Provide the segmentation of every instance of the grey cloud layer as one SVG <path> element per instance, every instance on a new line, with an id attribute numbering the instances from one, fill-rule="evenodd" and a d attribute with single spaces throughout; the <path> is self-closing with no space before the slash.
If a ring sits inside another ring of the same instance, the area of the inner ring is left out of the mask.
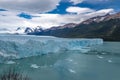
<path id="1" fill-rule="evenodd" d="M 18 12 L 14 12 L 6 11 L 0 12 L 0 28 L 4 28 L 15 29 L 18 27 L 31 27 L 42 26 L 44 28 L 49 28 L 53 26 L 57 26 L 69 23 L 79 23 L 87 19 L 95 16 L 104 15 L 108 13 L 114 12 L 114 10 L 112 9 L 107 9 L 97 10 L 99 11 L 92 10 L 92 12 L 88 13 L 84 13 L 87 11 L 83 9 L 87 9 L 85 8 L 81 9 L 81 8 L 76 7 L 77 8 L 76 13 L 80 13 L 78 14 L 71 14 L 73 10 L 69 9 L 71 10 L 69 10 L 70 14 L 63 14 L 65 15 L 59 14 L 31 14 L 34 16 L 40 16 L 38 17 L 33 17 L 33 18 L 29 20 L 15 16 L 19 13 Z M 7 16 L 2 16 L 2 15 L 6 15 Z M 89 9 L 90 10 L 91 12 L 91 9 Z M 78 12 L 83 12 L 81 13 Z M 74 9 L 75 10 L 75 6 Z"/>
<path id="2" fill-rule="evenodd" d="M 58 26 L 63 24 L 72 23 L 79 23 L 84 20 L 88 19 L 88 18 L 100 15 L 106 15 L 104 14 L 112 12 L 115 10 L 113 9 L 107 9 L 97 10 L 97 11 L 93 9 L 89 8 L 86 7 L 86 8 L 74 6 L 74 7 L 72 6 L 67 8 L 66 11 L 69 13 L 67 14 L 48 14 L 50 13 L 45 14 L 44 12 L 47 12 L 53 10 L 54 8 L 55 10 L 57 3 L 58 5 L 60 0 L 0 0 L 0 8 L 7 9 L 10 11 L 4 11 L 0 12 L 0 28 L 5 28 L 16 29 L 18 27 L 29 27 L 27 26 L 32 27 L 41 26 L 45 28 L 48 28 L 54 26 Z M 33 17 L 33 18 L 29 20 L 15 16 L 19 14 L 20 13 L 16 11 L 25 12 L 29 12 L 34 16 L 40 16 L 38 17 Z M 78 1 L 79 3 L 83 1 L 84 0 L 72 0 L 70 1 L 74 1 L 76 5 L 77 3 Z M 73 14 L 73 13 L 77 13 L 78 14 Z M 40 13 L 42 14 L 37 14 Z M 2 16 L 5 15 L 7 16 Z"/>
<path id="3" fill-rule="evenodd" d="M 33 12 L 41 13 L 50 11 L 56 8 L 57 4 L 59 4 L 60 0 L 0 0 L 0 8 L 11 10 L 15 10 L 19 11 L 30 12 L 35 13 Z"/>

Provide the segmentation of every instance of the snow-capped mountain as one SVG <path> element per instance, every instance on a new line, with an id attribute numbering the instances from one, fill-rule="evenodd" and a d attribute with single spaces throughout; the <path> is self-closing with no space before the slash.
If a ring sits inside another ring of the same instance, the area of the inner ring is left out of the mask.
<path id="1" fill-rule="evenodd" d="M 85 21 L 84 21 L 81 23 L 79 24 L 89 24 L 93 22 L 97 22 L 98 23 L 102 21 L 107 21 L 111 19 L 119 19 L 120 17 L 120 11 L 119 13 L 113 14 L 105 14 L 107 15 L 93 17 Z"/>
<path id="2" fill-rule="evenodd" d="M 39 32 L 43 30 L 40 26 L 38 26 L 34 28 L 28 27 L 18 27 L 17 29 L 13 29 L 11 30 L 12 29 L 1 28 L 0 30 L 0 34 L 25 34 L 35 32 Z"/>
<path id="3" fill-rule="evenodd" d="M 45 31 L 50 30 L 62 29 L 67 28 L 72 28 L 76 26 L 78 24 L 73 23 L 70 23 L 66 24 L 62 26 L 51 27 L 51 28 L 45 30 Z"/>
<path id="4" fill-rule="evenodd" d="M 103 16 L 97 16 L 84 21 L 78 24 L 67 24 L 63 26 L 53 27 L 49 29 L 38 32 L 33 32 L 28 34 L 35 35 L 53 36 L 60 37 L 75 38 L 103 38 L 104 40 L 115 41 L 120 41 L 120 13 L 115 13 L 117 14 L 107 14 Z"/>
<path id="5" fill-rule="evenodd" d="M 107 15 L 93 17 L 89 19 L 84 21 L 81 23 L 79 24 L 89 24 L 93 22 L 97 22 L 98 23 L 105 20 L 106 18 L 107 17 L 111 15 L 109 14 L 105 14 Z"/>
<path id="6" fill-rule="evenodd" d="M 15 31 L 14 35 L 15 34 L 25 34 L 25 31 L 26 27 L 18 27 Z"/>
<path id="7" fill-rule="evenodd" d="M 41 32 L 43 29 L 39 26 L 38 26 L 34 28 L 28 27 L 18 27 L 16 30 L 16 34 L 25 34 L 35 32 Z"/>

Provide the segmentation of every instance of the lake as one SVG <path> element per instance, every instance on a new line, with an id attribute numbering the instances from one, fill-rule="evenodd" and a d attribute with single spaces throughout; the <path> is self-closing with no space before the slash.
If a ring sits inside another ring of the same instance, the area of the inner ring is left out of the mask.
<path id="1" fill-rule="evenodd" d="M 20 35 L 0 35 L 0 73 L 1 73 L 10 68 L 14 68 L 19 71 L 28 76 L 33 80 L 120 80 L 120 42 L 104 42 L 103 43 L 101 39 L 65 39 L 53 37 L 45 37 Z"/>

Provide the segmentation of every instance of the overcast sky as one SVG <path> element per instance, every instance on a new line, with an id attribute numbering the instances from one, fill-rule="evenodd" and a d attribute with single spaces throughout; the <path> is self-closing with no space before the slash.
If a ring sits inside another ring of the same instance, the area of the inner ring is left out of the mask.
<path id="1" fill-rule="evenodd" d="M 120 10 L 120 4 L 119 6 L 120 0 L 0 0 L 0 27 L 1 29 L 6 28 L 11 29 L 15 29 L 18 27 L 32 27 L 41 26 L 44 28 L 48 28 L 54 26 L 63 25 L 69 23 L 80 23 L 80 22 L 85 20 L 91 17 L 97 16 L 100 15 L 104 15 L 108 13 L 112 13 L 119 12 Z"/>

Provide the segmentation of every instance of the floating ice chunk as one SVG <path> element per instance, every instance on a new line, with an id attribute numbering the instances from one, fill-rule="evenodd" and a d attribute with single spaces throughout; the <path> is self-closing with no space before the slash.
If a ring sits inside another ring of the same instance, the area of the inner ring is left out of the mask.
<path id="1" fill-rule="evenodd" d="M 36 64 L 32 64 L 31 67 L 32 68 L 38 68 L 41 67 Z"/>
<path id="2" fill-rule="evenodd" d="M 12 61 L 7 61 L 6 64 L 14 64 L 16 62 Z"/>
<path id="3" fill-rule="evenodd" d="M 102 55 L 103 55 L 107 54 L 103 52 Z"/>
<path id="4" fill-rule="evenodd" d="M 73 60 L 69 58 L 65 60 L 68 60 L 66 61 L 72 62 Z"/>
<path id="5" fill-rule="evenodd" d="M 109 63 L 113 62 L 111 61 L 113 60 L 108 60 Z"/>
<path id="6" fill-rule="evenodd" d="M 101 59 L 103 58 L 105 58 L 99 55 L 96 56 Z"/>
<path id="7" fill-rule="evenodd" d="M 69 69 L 69 72 L 74 73 L 75 73 L 77 72 L 72 69 Z"/>
<path id="8" fill-rule="evenodd" d="M 69 58 L 65 60 L 75 65 L 79 63 L 76 62 L 72 59 Z"/>
<path id="9" fill-rule="evenodd" d="M 74 60 L 70 59 L 68 60 L 71 62 Z"/>

